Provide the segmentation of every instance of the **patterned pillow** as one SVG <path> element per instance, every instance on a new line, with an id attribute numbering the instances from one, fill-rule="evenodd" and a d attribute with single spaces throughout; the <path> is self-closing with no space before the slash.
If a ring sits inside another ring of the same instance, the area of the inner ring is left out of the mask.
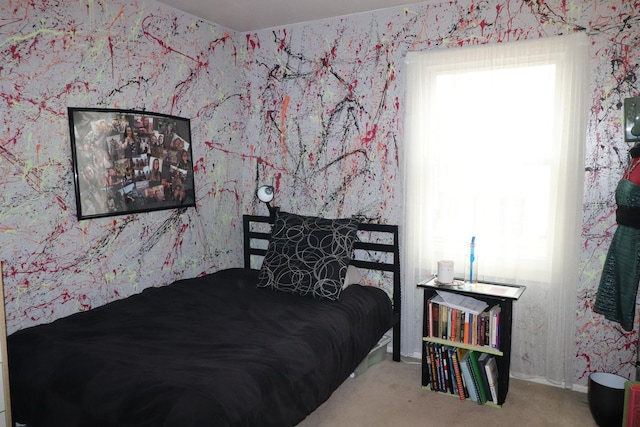
<path id="1" fill-rule="evenodd" d="M 278 290 L 321 299 L 338 300 L 353 252 L 353 246 L 357 238 L 358 219 L 325 219 L 316 217 L 302 216 L 280 211 L 277 214 L 270 242 L 261 267 L 259 278 L 258 287 L 268 287 Z"/>

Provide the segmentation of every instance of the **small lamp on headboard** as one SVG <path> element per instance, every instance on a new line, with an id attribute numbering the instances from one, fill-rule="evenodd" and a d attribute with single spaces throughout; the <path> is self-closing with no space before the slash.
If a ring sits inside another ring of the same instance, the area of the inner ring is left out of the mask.
<path id="1" fill-rule="evenodd" d="M 270 203 L 273 199 L 275 194 L 275 190 L 273 186 L 268 185 L 264 185 L 259 187 L 256 193 L 258 199 L 266 204 L 270 214 L 271 219 L 274 220 L 275 218 L 275 209 L 277 208 L 272 207 Z"/>

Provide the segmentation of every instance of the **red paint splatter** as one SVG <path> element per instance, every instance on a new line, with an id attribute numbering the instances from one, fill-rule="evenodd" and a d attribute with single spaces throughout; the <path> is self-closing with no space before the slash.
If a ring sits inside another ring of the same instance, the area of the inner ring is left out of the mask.
<path id="1" fill-rule="evenodd" d="M 16 47 L 15 45 L 10 47 L 10 51 L 12 55 L 12 57 L 18 60 L 22 59 L 21 58 L 20 54 L 19 54 L 17 46 Z"/>
<path id="2" fill-rule="evenodd" d="M 373 128 L 365 132 L 365 136 L 363 136 L 362 141 L 363 143 L 367 144 L 374 140 L 376 136 L 378 128 L 378 124 L 374 124 Z"/>
<path id="3" fill-rule="evenodd" d="M 277 173 L 274 177 L 274 184 L 276 195 L 280 190 L 282 174 L 281 173 Z"/>
<path id="4" fill-rule="evenodd" d="M 58 195 L 56 195 L 56 201 L 57 201 L 59 206 L 60 206 L 62 210 L 66 211 L 67 210 L 67 206 L 63 199 Z"/>
<path id="5" fill-rule="evenodd" d="M 108 41 L 108 44 L 111 57 L 112 77 L 113 78 L 114 78 L 115 72 L 114 55 L 113 44 L 111 36 L 109 36 L 107 37 Z"/>
<path id="6" fill-rule="evenodd" d="M 151 24 L 151 19 L 156 17 L 154 15 L 150 15 L 144 18 L 142 26 L 143 30 L 143 34 L 149 38 L 155 41 L 162 47 L 168 51 L 176 53 L 197 63 L 199 62 L 194 58 L 169 46 L 162 40 L 158 37 L 152 34 L 150 30 Z"/>
<path id="7" fill-rule="evenodd" d="M 260 48 L 260 44 L 258 39 L 258 41 L 254 40 L 250 34 L 246 34 L 247 46 L 247 50 L 250 46 L 251 48 L 251 50 L 255 50 L 257 48 L 255 47 Z"/>
<path id="8" fill-rule="evenodd" d="M 484 30 L 487 25 L 488 25 L 486 21 L 486 20 L 483 19 L 480 23 L 479 26 L 480 24 L 481 30 L 481 34 L 484 35 Z"/>

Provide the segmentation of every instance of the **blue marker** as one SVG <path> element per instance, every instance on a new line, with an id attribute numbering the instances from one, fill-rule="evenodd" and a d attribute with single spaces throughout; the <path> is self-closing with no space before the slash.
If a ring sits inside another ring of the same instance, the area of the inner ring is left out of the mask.
<path id="1" fill-rule="evenodd" d="M 474 252 L 475 246 L 475 236 L 472 236 L 471 242 L 470 257 L 469 270 L 470 268 L 469 275 L 469 282 L 473 284 L 473 264 L 475 260 L 475 256 Z"/>

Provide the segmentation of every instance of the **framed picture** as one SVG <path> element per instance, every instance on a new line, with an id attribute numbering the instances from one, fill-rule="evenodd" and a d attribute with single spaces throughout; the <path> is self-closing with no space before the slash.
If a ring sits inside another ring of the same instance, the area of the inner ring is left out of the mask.
<path id="1" fill-rule="evenodd" d="M 69 107 L 68 111 L 75 185 L 78 220 L 109 216 L 195 206 L 195 200 L 190 119 L 145 111 Z"/>

